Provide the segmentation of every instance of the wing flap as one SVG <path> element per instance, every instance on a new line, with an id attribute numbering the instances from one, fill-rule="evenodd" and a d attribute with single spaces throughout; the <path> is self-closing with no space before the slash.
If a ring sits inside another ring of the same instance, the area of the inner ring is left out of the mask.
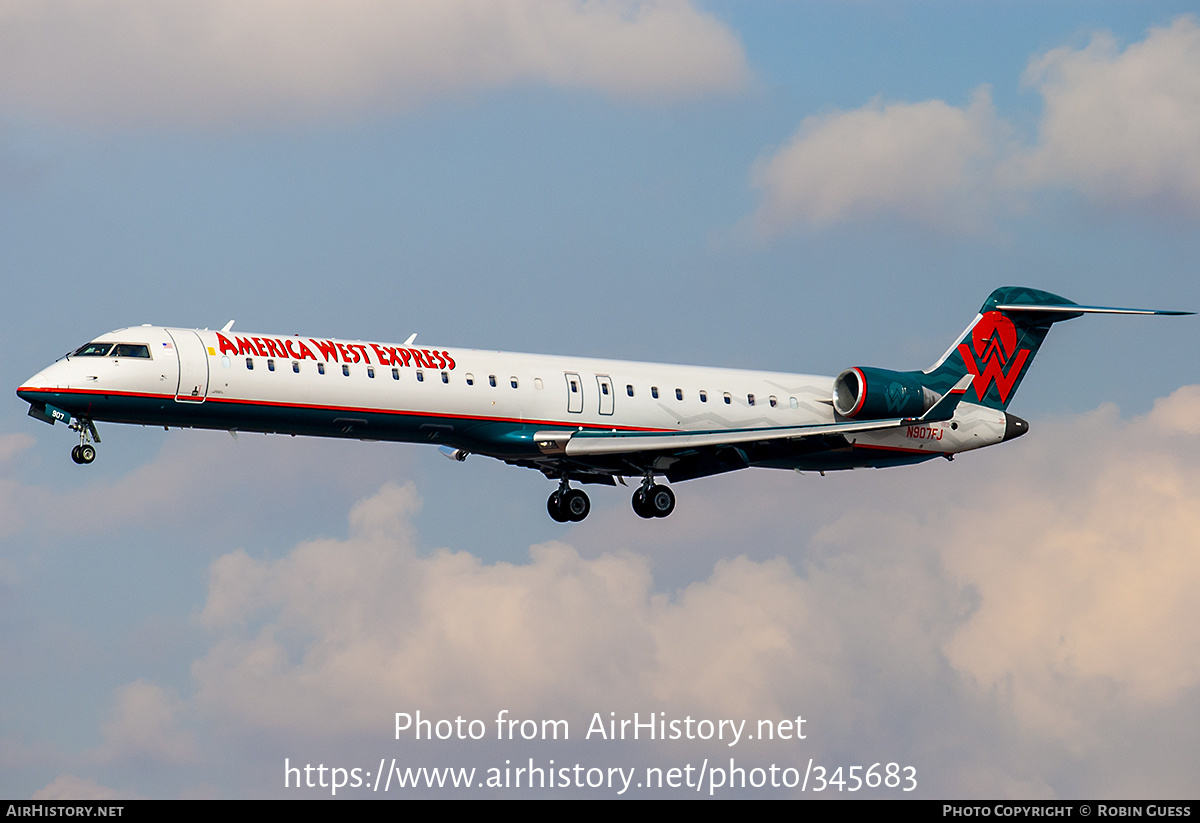
<path id="1" fill-rule="evenodd" d="M 698 432 L 685 431 L 668 433 L 614 432 L 579 431 L 574 433 L 565 444 L 564 454 L 575 457 L 654 451 L 677 451 L 729 445 L 735 445 L 885 429 L 904 424 L 904 418 L 882 420 L 790 427 L 776 427 Z"/>

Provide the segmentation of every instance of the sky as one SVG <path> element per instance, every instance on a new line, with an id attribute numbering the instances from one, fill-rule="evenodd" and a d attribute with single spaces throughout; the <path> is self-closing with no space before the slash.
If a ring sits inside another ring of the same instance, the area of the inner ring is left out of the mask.
<path id="1" fill-rule="evenodd" d="M 1055 326 L 1009 410 L 1030 421 L 1030 434 L 1007 445 L 917 467 L 814 475 L 754 470 L 678 484 L 672 517 L 648 522 L 633 515 L 626 490 L 596 488 L 588 520 L 563 526 L 545 516 L 546 479 L 478 456 L 454 464 L 426 446 L 106 426 L 94 465 L 71 463 L 72 433 L 32 419 L 12 391 L 0 410 L 0 796 L 41 798 L 502 797 L 680 797 L 1195 798 L 1200 732 L 1200 361 L 1196 318 L 1095 317 Z M 0 0 L 0 383 L 14 389 L 55 358 L 108 330 L 144 323 L 392 341 L 417 333 L 428 344 L 829 374 L 857 364 L 908 370 L 933 364 L 997 285 L 1031 285 L 1082 303 L 1200 311 L 1200 21 L 1189 2 L 516 2 Z M 380 767 L 476 769 L 471 788 L 374 786 Z M 634 718 L 664 721 L 668 739 L 631 738 Z M 527 787 L 529 765 L 570 786 Z M 872 767 L 895 784 L 850 789 Z"/>

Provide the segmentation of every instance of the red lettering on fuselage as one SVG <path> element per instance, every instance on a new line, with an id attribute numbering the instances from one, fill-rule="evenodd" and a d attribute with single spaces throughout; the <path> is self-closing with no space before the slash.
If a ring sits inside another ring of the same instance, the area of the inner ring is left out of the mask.
<path id="1" fill-rule="evenodd" d="M 371 343 L 370 345 L 376 354 L 380 365 L 386 366 L 391 365 L 392 360 L 388 350 L 375 343 Z"/>
<path id="2" fill-rule="evenodd" d="M 380 365 L 452 370 L 456 368 L 456 362 L 448 351 L 441 351 L 390 346 L 375 343 L 359 344 L 309 338 L 309 342 L 319 351 L 321 358 L 302 339 L 294 338 L 283 339 L 234 336 L 232 340 L 218 331 L 216 334 L 221 354 L 269 356 L 281 358 L 323 360 L 329 362 L 372 363 L 367 347 L 373 350 Z"/>
<path id="3" fill-rule="evenodd" d="M 330 341 L 310 339 L 314 346 L 322 353 L 323 359 L 327 361 L 338 362 L 337 350 L 334 343 Z"/>

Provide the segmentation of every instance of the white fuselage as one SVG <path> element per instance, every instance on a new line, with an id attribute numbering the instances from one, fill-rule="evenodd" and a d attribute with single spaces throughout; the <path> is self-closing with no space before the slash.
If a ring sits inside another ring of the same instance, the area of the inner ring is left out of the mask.
<path id="1" fill-rule="evenodd" d="M 535 434 L 579 430 L 703 432 L 835 424 L 831 377 L 409 345 L 142 326 L 114 331 L 93 342 L 146 345 L 149 356 L 68 356 L 40 372 L 20 387 L 21 396 L 91 420 L 438 443 L 513 461 L 539 457 Z M 842 445 L 858 454 L 833 461 L 829 468 L 891 464 L 885 452 L 911 459 L 958 452 L 999 442 L 1004 438 L 1005 413 L 962 402 L 951 421 L 856 433 Z M 791 468 L 820 467 L 777 450 L 770 458 L 749 464 Z M 606 464 L 608 474 L 639 474 L 639 470 Z M 864 458 L 866 450 L 881 459 Z"/>

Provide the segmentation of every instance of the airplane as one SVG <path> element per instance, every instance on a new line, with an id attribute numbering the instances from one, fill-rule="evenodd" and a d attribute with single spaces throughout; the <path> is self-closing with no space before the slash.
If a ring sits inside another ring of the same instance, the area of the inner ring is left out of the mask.
<path id="1" fill-rule="evenodd" d="M 91 464 L 96 457 L 97 421 L 240 431 L 436 444 L 457 462 L 475 453 L 539 471 L 559 485 L 546 502 L 549 515 L 557 522 L 579 522 L 591 511 L 588 494 L 570 483 L 626 485 L 625 478 L 640 478 L 631 503 L 642 518 L 667 517 L 675 509 L 675 492 L 658 477 L 673 483 L 751 467 L 814 471 L 911 465 L 1011 440 L 1028 432 L 1028 422 L 1006 410 L 1052 324 L 1087 314 L 1185 315 L 1191 312 L 1084 306 L 1047 292 L 1023 287 L 996 288 L 964 332 L 934 364 L 921 372 L 852 366 L 834 377 L 417 346 L 414 333 L 404 344 L 232 332 L 233 320 L 218 331 L 144 325 L 117 330 L 92 340 L 31 377 L 16 392 L 30 404 L 29 415 L 51 424 L 62 421 L 80 436 L 71 456 L 77 464 Z"/>

